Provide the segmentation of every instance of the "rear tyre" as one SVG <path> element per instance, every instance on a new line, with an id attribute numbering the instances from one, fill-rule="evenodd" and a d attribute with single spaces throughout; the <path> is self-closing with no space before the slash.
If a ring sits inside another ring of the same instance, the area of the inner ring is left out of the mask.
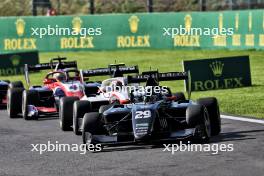
<path id="1" fill-rule="evenodd" d="M 177 92 L 172 95 L 176 97 L 175 101 L 182 101 L 186 100 L 185 96 L 183 92 Z"/>
<path id="2" fill-rule="evenodd" d="M 37 106 L 39 101 L 39 95 L 37 91 L 35 90 L 25 90 L 23 91 L 22 100 L 22 115 L 25 120 L 30 120 L 39 118 L 37 116 L 35 117 L 28 116 L 28 105 L 30 105 Z"/>
<path id="3" fill-rule="evenodd" d="M 192 105 L 188 107 L 186 111 L 186 121 L 188 125 L 192 128 L 195 128 L 193 135 L 193 141 L 196 142 L 201 143 L 205 143 L 209 142 L 211 131 L 210 122 L 208 113 L 205 107 L 201 105 Z"/>
<path id="4" fill-rule="evenodd" d="M 85 113 L 92 112 L 89 110 L 91 110 L 90 106 L 90 102 L 88 101 L 80 100 L 82 101 L 75 101 L 73 105 L 73 131 L 76 135 L 80 135 L 82 134 L 79 130 L 80 126 L 79 125 L 79 119 L 84 117 Z"/>
<path id="5" fill-rule="evenodd" d="M 9 88 L 7 92 L 7 110 L 9 118 L 15 118 L 19 115 L 18 114 L 22 112 L 22 94 L 24 89 L 22 88 Z"/>
<path id="6" fill-rule="evenodd" d="M 24 88 L 24 86 L 22 82 L 23 81 L 13 81 L 15 82 L 11 82 L 9 85 L 9 88 Z"/>
<path id="7" fill-rule="evenodd" d="M 80 99 L 77 97 L 64 97 L 60 99 L 59 106 L 59 113 L 60 123 L 60 127 L 62 130 L 63 131 L 71 131 L 72 129 L 71 127 L 73 123 L 73 103 Z"/>
<path id="8" fill-rule="evenodd" d="M 83 126 L 82 135 L 83 143 L 86 144 L 94 144 L 97 142 L 92 140 L 92 135 L 101 134 L 103 134 L 103 127 L 101 122 L 100 121 L 100 114 L 97 112 L 90 112 L 85 114 L 83 120 Z"/>
<path id="9" fill-rule="evenodd" d="M 209 97 L 207 98 L 202 98 L 197 100 L 197 103 L 202 105 L 205 106 L 208 112 L 210 120 L 211 128 L 211 134 L 212 136 L 217 135 L 221 132 L 221 121 L 219 107 L 217 99 L 214 97 Z"/>

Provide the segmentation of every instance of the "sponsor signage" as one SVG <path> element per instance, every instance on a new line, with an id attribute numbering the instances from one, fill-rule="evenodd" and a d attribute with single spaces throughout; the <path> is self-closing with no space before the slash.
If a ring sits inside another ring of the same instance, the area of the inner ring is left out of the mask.
<path id="1" fill-rule="evenodd" d="M 249 56 L 237 56 L 235 57 L 227 57 L 223 58 L 205 59 L 197 60 L 183 61 L 183 66 L 184 71 L 190 71 L 191 77 L 191 87 L 192 91 L 202 91 L 218 89 L 225 89 L 242 87 L 247 86 L 251 86 L 251 80 L 250 67 Z"/>
<path id="2" fill-rule="evenodd" d="M 116 43 L 117 48 L 147 48 L 151 47 L 150 36 L 147 32 L 142 33 L 141 31 L 139 35 L 138 32 L 138 30 L 145 26 L 142 26 L 142 22 L 140 22 L 140 17 L 135 15 L 133 15 L 128 18 L 128 23 L 125 30 L 124 31 L 124 35 L 118 35 L 117 38 Z M 143 31 L 147 31 L 149 30 L 145 30 Z"/>
<path id="3" fill-rule="evenodd" d="M 221 49 L 225 48 L 232 49 L 264 49 L 264 17 L 263 10 L 245 10 L 241 11 L 205 12 L 157 13 L 120 14 L 72 16 L 53 16 L 47 17 L 43 16 L 31 17 L 0 17 L 0 24 L 1 28 L 0 33 L 0 53 L 28 51 L 36 50 L 41 51 L 56 51 L 97 50 L 111 50 L 148 48 L 153 49 L 179 49 L 177 48 Z M 176 31 L 182 29 L 193 33 L 175 34 Z M 228 28 L 228 34 L 218 34 L 217 31 L 225 32 Z M 199 34 L 201 28 L 203 34 Z"/>
<path id="4" fill-rule="evenodd" d="M 38 51 L 33 51 L 29 52 L 14 53 L 4 54 L 0 54 L 0 76 L 5 76 L 23 74 L 24 72 L 24 65 L 27 64 L 38 64 L 39 62 L 39 60 Z"/>

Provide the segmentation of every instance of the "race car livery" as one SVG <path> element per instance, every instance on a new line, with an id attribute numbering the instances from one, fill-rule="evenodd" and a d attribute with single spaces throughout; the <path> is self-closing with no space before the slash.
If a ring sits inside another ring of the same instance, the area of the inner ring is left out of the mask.
<path id="1" fill-rule="evenodd" d="M 158 141 L 167 141 L 186 138 L 190 138 L 195 141 L 203 143 L 208 142 L 211 135 L 218 135 L 221 130 L 221 123 L 218 103 L 216 98 L 212 97 L 199 99 L 196 101 L 190 100 L 190 91 L 189 91 L 187 100 L 182 92 L 171 94 L 169 90 L 167 93 L 153 93 L 150 95 L 144 95 L 133 92 L 131 98 L 131 103 L 127 104 L 116 104 L 105 106 L 101 106 L 99 112 L 90 112 L 85 114 L 81 122 L 82 128 L 82 138 L 84 144 L 99 144 L 106 145 L 130 143 L 146 143 Z M 160 81 L 181 80 L 186 80 L 188 83 L 189 76 L 188 72 L 173 72 L 161 73 L 153 71 L 151 72 L 144 72 L 140 75 L 132 76 L 128 76 L 128 82 L 133 83 L 146 82 L 146 87 L 151 89 L 158 86 Z"/>
<path id="2" fill-rule="evenodd" d="M 84 83 L 77 68 L 77 64 L 75 61 L 69 62 L 65 62 L 66 58 L 57 58 L 53 59 L 52 58 L 50 63 L 46 63 L 34 65 L 25 65 L 25 77 L 29 88 L 28 90 L 24 89 L 22 82 L 14 82 L 10 84 L 12 85 L 8 91 L 8 112 L 10 118 L 16 117 L 20 112 L 25 120 L 33 119 L 37 119 L 41 115 L 55 114 L 58 113 L 59 105 L 59 99 L 66 96 L 69 97 L 76 97 L 80 98 L 84 96 L 86 92 L 88 92 L 93 89 L 85 90 L 89 87 L 96 87 L 101 84 L 96 83 L 92 83 L 88 84 Z M 43 81 L 43 86 L 34 86 L 30 85 L 29 72 L 33 71 L 46 70 L 53 70 L 47 73 Z"/>
<path id="3" fill-rule="evenodd" d="M 127 79 L 122 75 L 125 74 L 134 73 L 138 73 L 138 66 L 125 66 L 125 64 L 112 64 L 105 68 L 101 68 L 81 71 L 81 75 L 90 77 L 95 76 L 110 75 L 112 78 L 107 79 L 102 82 L 101 86 L 98 87 L 99 91 L 96 94 L 87 96 L 86 95 L 79 99 L 77 98 L 73 98 L 65 97 L 61 99 L 60 104 L 61 110 L 59 114 L 61 122 L 61 126 L 62 130 L 73 130 L 76 135 L 81 135 L 80 128 L 81 127 L 79 124 L 82 120 L 83 115 L 87 112 L 98 111 L 101 105 L 115 104 L 125 104 L 130 102 L 128 92 L 124 88 L 127 84 Z M 71 113 L 73 114 L 69 114 L 69 108 Z"/>

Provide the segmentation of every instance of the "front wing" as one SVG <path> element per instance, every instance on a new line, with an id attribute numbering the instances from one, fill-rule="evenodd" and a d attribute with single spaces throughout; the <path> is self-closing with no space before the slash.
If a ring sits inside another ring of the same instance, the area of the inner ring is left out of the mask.
<path id="1" fill-rule="evenodd" d="M 177 140 L 181 140 L 186 139 L 192 137 L 195 131 L 195 128 L 187 128 L 189 129 L 180 130 L 172 132 L 166 137 L 164 138 L 151 137 L 147 139 L 138 141 L 134 139 L 133 134 L 133 133 L 130 134 L 125 137 L 121 135 L 92 135 L 92 139 L 91 139 L 94 143 L 98 143 L 104 145 L 119 145 L 126 144 L 141 143 L 145 143 L 164 142 L 173 141 Z"/>

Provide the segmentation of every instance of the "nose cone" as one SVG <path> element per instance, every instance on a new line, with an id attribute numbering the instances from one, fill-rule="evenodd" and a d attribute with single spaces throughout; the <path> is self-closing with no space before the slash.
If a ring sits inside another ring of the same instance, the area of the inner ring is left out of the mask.
<path id="1" fill-rule="evenodd" d="M 136 140 L 144 140 L 148 139 L 151 135 L 153 128 L 154 121 L 156 116 L 152 106 L 148 105 L 135 105 L 133 109 L 132 107 L 132 116 L 133 130 L 134 136 Z"/>

